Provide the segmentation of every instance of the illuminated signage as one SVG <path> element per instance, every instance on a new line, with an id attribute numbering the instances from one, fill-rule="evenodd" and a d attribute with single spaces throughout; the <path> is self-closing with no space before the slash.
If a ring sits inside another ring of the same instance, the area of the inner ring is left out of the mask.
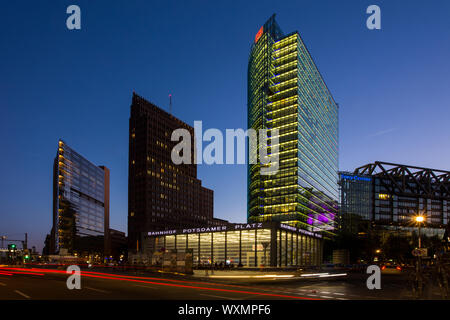
<path id="1" fill-rule="evenodd" d="M 175 234 L 176 232 L 176 230 L 167 230 L 165 231 L 160 231 L 148 232 L 148 236 L 164 235 L 168 235 Z"/>
<path id="2" fill-rule="evenodd" d="M 263 33 L 263 26 L 262 26 L 257 33 L 255 37 L 255 41 L 253 42 L 257 43 L 257 42 Z"/>
<path id="3" fill-rule="evenodd" d="M 261 223 L 252 223 L 248 224 L 238 224 L 234 225 L 234 229 L 247 229 L 260 228 L 264 225 Z"/>
<path id="4" fill-rule="evenodd" d="M 297 228 L 295 227 L 283 224 L 280 224 L 280 227 L 284 229 L 292 231 L 297 232 Z"/>
<path id="5" fill-rule="evenodd" d="M 207 232 L 224 231 L 228 230 L 226 226 L 218 226 L 216 227 L 205 227 L 197 228 L 183 229 L 182 232 L 183 234 L 188 233 L 194 233 Z"/>
<path id="6" fill-rule="evenodd" d="M 257 222 L 259 223 L 236 224 L 232 225 L 228 225 L 208 227 L 189 228 L 177 230 L 173 230 L 155 231 L 148 232 L 148 236 L 157 236 L 172 235 L 181 234 L 202 233 L 237 230 L 244 230 L 264 228 L 268 228 L 271 226 L 265 223 Z M 295 232 L 319 238 L 322 238 L 322 235 L 288 225 L 284 224 L 280 224 L 281 228 Z"/>
<path id="7" fill-rule="evenodd" d="M 369 177 L 354 176 L 342 174 L 341 177 L 341 178 L 345 180 L 356 181 L 365 181 L 370 182 L 371 180 L 371 178 Z"/>
<path id="8" fill-rule="evenodd" d="M 213 227 L 208 227 L 188 228 L 180 230 L 172 230 L 158 231 L 148 232 L 148 236 L 170 235 L 179 234 L 201 233 L 206 232 L 210 232 L 227 231 L 229 226 L 215 226 Z M 236 224 L 231 227 L 231 229 L 238 230 L 252 229 L 259 228 L 263 228 L 263 223 L 250 223 L 248 224 Z"/>
<path id="9" fill-rule="evenodd" d="M 319 238 L 322 238 L 322 235 L 320 234 L 318 234 L 305 230 L 299 228 L 284 224 L 280 224 L 280 228 L 288 230 L 295 232 L 300 233 L 311 236 Z"/>

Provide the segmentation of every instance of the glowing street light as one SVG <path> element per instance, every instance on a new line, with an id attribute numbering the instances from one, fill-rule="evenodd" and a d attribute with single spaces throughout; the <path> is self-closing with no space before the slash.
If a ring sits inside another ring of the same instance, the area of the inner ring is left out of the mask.
<path id="1" fill-rule="evenodd" d="M 424 216 L 420 215 L 416 216 L 415 215 L 414 220 L 417 222 L 418 226 L 418 240 L 419 246 L 417 247 L 421 248 L 421 232 L 420 234 L 421 222 L 422 224 L 425 220 Z"/>

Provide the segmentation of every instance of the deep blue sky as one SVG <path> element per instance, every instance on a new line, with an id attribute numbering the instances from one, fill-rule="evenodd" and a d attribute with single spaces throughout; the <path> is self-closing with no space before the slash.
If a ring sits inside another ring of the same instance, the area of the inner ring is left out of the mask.
<path id="1" fill-rule="evenodd" d="M 173 94 L 173 114 L 192 125 L 194 120 L 203 120 L 203 128 L 246 128 L 246 86 L 248 53 L 256 32 L 273 12 L 284 32 L 299 31 L 340 108 L 340 169 L 347 170 L 377 160 L 389 161 L 449 170 L 450 68 L 450 2 L 446 1 L 215 1 L 59 1 L 2 1 L 0 8 L 0 171 L 0 235 L 5 234 L 12 238 L 22 238 L 22 233 L 29 232 L 30 244 L 42 248 L 44 238 L 51 228 L 52 178 L 52 162 L 56 152 L 58 138 L 62 138 L 71 146 L 94 163 L 107 165 L 111 171 L 111 227 L 126 231 L 127 220 L 128 128 L 129 107 L 133 90 L 163 108 L 168 106 L 168 92 Z M 215 216 L 237 222 L 244 222 L 246 218 L 246 166 L 202 166 L 198 170 L 204 185 L 215 191 Z M 69 32 L 66 27 L 66 7 L 71 4 L 80 5 L 82 13 L 82 30 Z M 382 13 L 382 30 L 369 31 L 366 27 L 366 7 L 371 4 L 380 5 Z"/>

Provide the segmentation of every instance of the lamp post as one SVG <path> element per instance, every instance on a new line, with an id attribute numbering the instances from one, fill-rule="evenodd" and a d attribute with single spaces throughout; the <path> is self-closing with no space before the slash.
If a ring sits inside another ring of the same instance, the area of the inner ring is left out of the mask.
<path id="1" fill-rule="evenodd" d="M 417 258 L 416 274 L 416 278 L 418 282 L 417 284 L 417 288 L 420 296 L 422 294 L 423 286 L 423 280 L 421 272 L 422 265 L 421 262 L 421 256 L 420 254 Z M 420 215 L 414 217 L 415 222 L 418 224 L 418 240 L 419 250 L 421 247 L 421 236 L 420 231 L 421 225 L 425 220 L 424 216 Z"/>
<path id="2" fill-rule="evenodd" d="M 423 216 L 420 215 L 415 217 L 415 220 L 418 224 L 418 244 L 419 250 L 421 247 L 421 223 L 425 220 Z"/>

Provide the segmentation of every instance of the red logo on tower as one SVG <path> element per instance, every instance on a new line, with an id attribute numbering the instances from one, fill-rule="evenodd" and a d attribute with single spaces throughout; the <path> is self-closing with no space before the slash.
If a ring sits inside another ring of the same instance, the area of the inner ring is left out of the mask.
<path id="1" fill-rule="evenodd" d="M 257 43 L 257 42 L 263 33 L 263 26 L 262 26 L 257 33 L 255 37 L 255 43 Z"/>

